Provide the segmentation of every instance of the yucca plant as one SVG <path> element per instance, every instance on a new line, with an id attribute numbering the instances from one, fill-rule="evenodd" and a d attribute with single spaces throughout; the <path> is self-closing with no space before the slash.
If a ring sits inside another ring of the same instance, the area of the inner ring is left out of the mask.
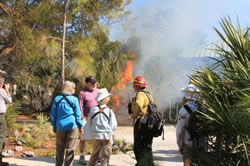
<path id="1" fill-rule="evenodd" d="M 237 30 L 233 25 L 229 17 L 228 19 L 221 19 L 221 25 L 225 35 L 224 35 L 216 29 L 215 30 L 229 49 L 227 49 L 222 46 L 217 46 L 216 52 L 220 55 L 220 58 L 216 59 L 214 65 L 209 68 L 207 67 L 201 70 L 197 70 L 190 77 L 200 89 L 202 98 L 201 99 L 202 105 L 206 111 L 205 113 L 201 113 L 202 123 L 199 132 L 206 140 L 206 149 L 202 152 L 193 152 L 198 160 L 191 163 L 194 165 L 231 166 L 239 165 L 240 166 L 245 166 L 250 165 L 249 157 L 250 151 L 250 72 L 250 52 L 249 29 L 246 29 L 244 33 L 238 22 Z"/>

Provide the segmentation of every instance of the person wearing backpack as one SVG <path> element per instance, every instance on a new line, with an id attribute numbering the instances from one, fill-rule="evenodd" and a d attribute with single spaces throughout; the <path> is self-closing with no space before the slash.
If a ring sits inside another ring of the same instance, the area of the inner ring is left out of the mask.
<path id="1" fill-rule="evenodd" d="M 187 150 L 185 149 L 192 148 L 198 148 L 199 145 L 196 139 L 192 137 L 191 133 L 187 126 L 192 115 L 197 109 L 199 104 L 197 100 L 199 99 L 200 93 L 199 89 L 193 84 L 188 84 L 188 86 L 182 89 L 183 97 L 183 102 L 184 106 L 179 110 L 178 120 L 176 130 L 177 143 L 179 148 L 179 152 L 183 155 L 184 166 L 188 166 L 191 164 L 192 154 L 189 154 Z"/>
<path id="2" fill-rule="evenodd" d="M 52 104 L 50 113 L 51 121 L 51 125 L 53 126 L 53 130 L 56 134 L 56 166 L 62 166 L 64 161 L 64 166 L 72 166 L 73 164 L 74 159 L 75 149 L 78 143 L 78 132 L 83 133 L 83 124 L 81 118 L 81 112 L 78 101 L 77 97 L 73 96 L 75 92 L 75 83 L 70 81 L 65 81 L 64 86 L 63 84 L 62 94 L 57 95 L 54 99 Z M 65 154 L 65 161 L 64 158 L 64 152 Z M 66 154 L 65 152 L 66 149 Z"/>
<path id="3" fill-rule="evenodd" d="M 136 160 L 137 161 L 136 166 L 154 166 L 153 159 L 152 149 L 153 135 L 148 135 L 146 130 L 147 130 L 145 125 L 142 125 L 143 119 L 148 113 L 148 106 L 151 100 L 152 103 L 153 101 L 153 97 L 148 93 L 150 92 L 145 91 L 146 85 L 147 87 L 146 81 L 143 77 L 139 76 L 138 76 L 134 79 L 133 84 L 134 91 L 136 94 L 131 103 L 131 113 L 132 117 L 134 120 L 134 152 Z"/>
<path id="4" fill-rule="evenodd" d="M 92 107 L 89 113 L 88 120 L 88 125 L 90 129 L 90 135 L 93 139 L 93 149 L 90 160 L 89 161 L 88 166 L 95 166 L 97 162 L 99 157 L 100 157 L 101 166 L 108 166 L 110 157 L 112 152 L 112 145 L 113 131 L 116 129 L 117 125 L 117 121 L 114 113 L 106 104 L 109 102 L 111 94 L 108 92 L 106 88 L 102 88 L 104 89 L 99 89 L 97 95 L 96 100 L 98 104 L 97 106 Z"/>

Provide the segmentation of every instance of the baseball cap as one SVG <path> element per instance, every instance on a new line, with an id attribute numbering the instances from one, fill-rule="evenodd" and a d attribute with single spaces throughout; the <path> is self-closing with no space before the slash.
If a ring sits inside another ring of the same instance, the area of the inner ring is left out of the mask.
<path id="1" fill-rule="evenodd" d="M 95 84 L 96 83 L 96 79 L 92 76 L 87 76 L 89 77 L 86 77 L 85 81 L 86 83 L 90 83 Z"/>

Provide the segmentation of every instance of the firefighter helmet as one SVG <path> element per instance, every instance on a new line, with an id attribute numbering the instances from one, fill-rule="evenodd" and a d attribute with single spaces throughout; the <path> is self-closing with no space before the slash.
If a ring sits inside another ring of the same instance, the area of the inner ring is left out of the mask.
<path id="1" fill-rule="evenodd" d="M 134 81 L 133 84 L 133 85 L 137 85 L 141 87 L 146 87 L 147 86 L 146 81 L 142 76 L 137 76 Z"/>

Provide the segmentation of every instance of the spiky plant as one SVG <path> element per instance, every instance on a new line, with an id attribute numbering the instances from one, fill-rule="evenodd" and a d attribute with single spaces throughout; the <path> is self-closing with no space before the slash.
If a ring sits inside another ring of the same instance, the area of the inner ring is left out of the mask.
<path id="1" fill-rule="evenodd" d="M 195 71 L 191 78 L 199 88 L 201 92 L 203 107 L 207 110 L 202 115 L 203 122 L 200 128 L 200 135 L 206 138 L 206 150 L 203 152 L 194 152 L 196 157 L 199 158 L 199 165 L 228 166 L 236 166 L 234 165 L 245 166 L 250 165 L 249 157 L 250 151 L 250 80 L 250 52 L 249 29 L 247 29 L 244 33 L 238 22 L 237 30 L 233 25 L 230 18 L 226 19 L 225 18 L 221 20 L 221 26 L 225 35 L 224 35 L 216 29 L 215 30 L 226 45 L 227 45 L 228 49 L 222 46 L 217 46 L 216 52 L 221 56 L 217 59 L 213 67 Z M 192 164 L 197 165 L 196 160 Z"/>

